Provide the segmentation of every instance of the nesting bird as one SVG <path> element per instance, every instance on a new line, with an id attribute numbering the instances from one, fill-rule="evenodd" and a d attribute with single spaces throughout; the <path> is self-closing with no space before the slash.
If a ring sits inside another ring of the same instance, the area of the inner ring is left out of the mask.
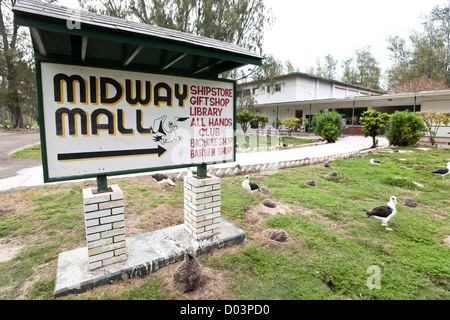
<path id="1" fill-rule="evenodd" d="M 276 206 L 276 204 L 272 201 L 270 199 L 266 199 L 261 203 L 265 206 L 271 208 L 275 208 Z"/>
<path id="2" fill-rule="evenodd" d="M 175 270 L 173 277 L 174 285 L 180 290 L 186 293 L 193 290 L 197 288 L 200 283 L 202 274 L 202 266 L 195 258 L 193 253 L 187 251 L 185 254 L 185 259 Z"/>
<path id="3" fill-rule="evenodd" d="M 168 185 L 172 186 L 176 186 L 175 180 L 176 181 L 175 177 L 172 174 L 170 177 L 165 174 L 157 173 L 155 174 L 153 174 L 152 177 L 158 184 L 161 190 L 165 191 L 165 190 L 162 186 Z"/>
<path id="4" fill-rule="evenodd" d="M 432 172 L 432 173 L 436 173 L 441 175 L 443 178 L 443 180 L 445 180 L 445 176 L 450 173 L 450 162 L 448 162 L 446 168 L 440 168 Z"/>
<path id="5" fill-rule="evenodd" d="M 371 210 L 364 210 L 369 218 L 371 216 L 381 221 L 381 225 L 385 227 L 387 231 L 388 230 L 393 230 L 389 228 L 388 227 L 388 222 L 395 216 L 397 212 L 396 208 L 397 202 L 397 197 L 395 196 L 391 196 L 389 202 L 385 205 L 379 206 Z"/>
<path id="6" fill-rule="evenodd" d="M 382 164 L 382 162 L 374 159 L 370 159 L 370 163 L 375 164 Z"/>
<path id="7" fill-rule="evenodd" d="M 287 241 L 289 236 L 288 235 L 286 231 L 282 230 L 274 230 L 270 235 L 270 239 L 280 242 L 285 242 Z"/>
<path id="8" fill-rule="evenodd" d="M 335 171 L 333 171 L 329 173 L 324 176 L 325 179 L 330 180 L 336 180 L 338 176 L 337 172 Z"/>
<path id="9" fill-rule="evenodd" d="M 266 194 L 270 193 L 270 190 L 269 189 L 265 187 L 261 187 L 261 188 L 255 183 L 250 181 L 250 179 L 249 175 L 246 175 L 242 183 L 242 187 L 249 193 L 249 198 L 250 200 L 251 196 L 253 193 L 258 191 L 264 194 Z"/>

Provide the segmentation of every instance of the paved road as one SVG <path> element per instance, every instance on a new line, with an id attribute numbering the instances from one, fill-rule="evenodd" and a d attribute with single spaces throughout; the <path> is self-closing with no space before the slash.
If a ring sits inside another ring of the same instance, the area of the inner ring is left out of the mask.
<path id="1" fill-rule="evenodd" d="M 17 150 L 26 146 L 35 144 L 40 142 L 40 138 L 39 133 L 0 133 L 0 180 L 17 175 L 18 171 L 22 169 L 41 165 L 41 160 L 23 159 L 18 159 L 10 158 L 9 154 L 16 150 Z"/>

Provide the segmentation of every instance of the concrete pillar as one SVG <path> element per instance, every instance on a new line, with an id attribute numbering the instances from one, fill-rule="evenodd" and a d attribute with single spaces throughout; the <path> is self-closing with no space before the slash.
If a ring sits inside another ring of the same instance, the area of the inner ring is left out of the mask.
<path id="1" fill-rule="evenodd" d="M 112 192 L 107 192 L 95 193 L 97 189 L 83 189 L 83 196 L 88 256 L 88 270 L 93 270 L 114 263 L 127 260 L 126 245 L 123 193 L 118 185 L 110 185 Z"/>
<path id="2" fill-rule="evenodd" d="M 219 177 L 214 177 L 198 178 L 194 176 L 190 177 L 186 176 L 184 178 L 184 213 L 185 229 L 194 239 L 201 239 L 213 236 L 220 232 L 221 193 L 221 181 Z"/>

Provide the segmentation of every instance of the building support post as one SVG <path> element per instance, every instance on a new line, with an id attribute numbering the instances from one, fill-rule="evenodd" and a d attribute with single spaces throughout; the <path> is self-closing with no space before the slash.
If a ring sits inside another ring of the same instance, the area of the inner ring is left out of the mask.
<path id="1" fill-rule="evenodd" d="M 207 176 L 207 166 L 206 164 L 202 164 L 198 166 L 197 167 L 197 177 L 200 178 L 206 178 Z"/>
<path id="2" fill-rule="evenodd" d="M 310 103 L 309 113 L 308 126 L 308 132 L 310 131 L 311 127 L 311 119 L 312 121 L 311 116 L 311 101 Z"/>
<path id="3" fill-rule="evenodd" d="M 355 99 L 353 102 L 352 117 L 352 123 L 351 134 L 353 137 L 354 129 L 354 122 L 355 106 Z"/>
<path id="4" fill-rule="evenodd" d="M 108 191 L 107 178 L 107 176 L 105 175 L 100 175 L 98 176 L 97 177 L 97 193 Z"/>

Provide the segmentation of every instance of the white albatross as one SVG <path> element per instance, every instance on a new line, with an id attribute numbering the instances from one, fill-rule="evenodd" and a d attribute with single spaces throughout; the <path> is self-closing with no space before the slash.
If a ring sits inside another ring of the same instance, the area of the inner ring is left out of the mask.
<path id="1" fill-rule="evenodd" d="M 381 225 L 385 227 L 387 231 L 388 230 L 393 230 L 390 228 L 388 228 L 388 222 L 395 216 L 397 212 L 396 208 L 397 202 L 397 197 L 395 196 L 391 196 L 389 202 L 385 205 L 379 206 L 371 210 L 364 210 L 369 218 L 371 216 L 381 221 Z"/>
<path id="2" fill-rule="evenodd" d="M 448 162 L 446 168 L 440 168 L 432 172 L 433 173 L 442 174 L 440 175 L 444 178 L 442 179 L 445 180 L 445 176 L 450 173 L 450 162 Z"/>
<path id="3" fill-rule="evenodd" d="M 246 175 L 245 178 L 242 183 L 242 187 L 249 193 L 249 198 L 250 200 L 251 196 L 253 193 L 258 191 L 262 193 L 263 194 L 268 194 L 271 192 L 270 189 L 269 189 L 265 187 L 264 186 L 260 188 L 256 183 L 252 182 L 250 182 L 250 178 L 249 175 Z"/>
<path id="4" fill-rule="evenodd" d="M 382 164 L 382 162 L 374 159 L 370 159 L 370 163 L 375 164 Z"/>
<path id="5" fill-rule="evenodd" d="M 249 199 L 250 199 L 252 194 L 255 192 L 259 191 L 259 187 L 256 183 L 252 182 L 250 182 L 250 178 L 249 175 L 246 175 L 242 183 L 242 187 L 249 193 Z"/>
<path id="6" fill-rule="evenodd" d="M 165 191 L 165 189 L 161 186 L 164 185 L 176 186 L 175 181 L 176 179 L 171 175 L 170 177 L 165 174 L 157 173 L 155 174 L 153 174 L 152 177 L 158 184 L 161 190 Z"/>

